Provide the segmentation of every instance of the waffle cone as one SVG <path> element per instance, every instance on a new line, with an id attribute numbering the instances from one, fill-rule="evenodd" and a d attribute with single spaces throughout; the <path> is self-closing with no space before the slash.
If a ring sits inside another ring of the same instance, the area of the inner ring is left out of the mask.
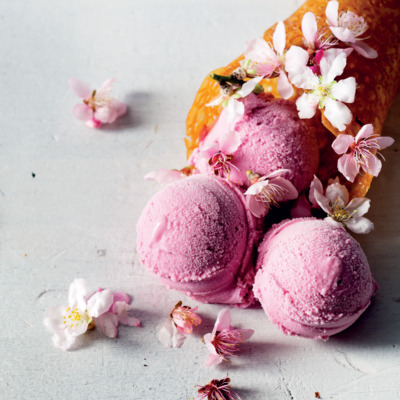
<path id="1" fill-rule="evenodd" d="M 363 16 L 368 24 L 368 36 L 367 43 L 378 52 L 378 59 L 366 59 L 354 51 L 349 57 L 344 73 L 339 79 L 354 76 L 358 85 L 354 104 L 347 104 L 353 113 L 353 120 L 342 133 L 356 135 L 362 125 L 370 123 L 374 125 L 374 131 L 377 135 L 381 135 L 384 122 L 389 109 L 399 88 L 400 80 L 400 8 L 397 0 L 339 0 L 339 11 L 352 11 L 358 15 Z M 187 129 L 187 136 L 185 140 L 188 153 L 188 157 L 213 126 L 221 111 L 221 106 L 210 107 L 204 106 L 219 95 L 219 86 L 217 82 L 207 76 L 200 87 L 186 121 Z M 320 144 L 320 154 L 321 162 L 318 173 L 322 180 L 337 176 L 336 162 L 337 158 L 330 146 L 334 138 L 341 133 L 329 123 L 322 112 L 315 115 L 309 123 L 317 130 Z M 292 15 L 284 21 L 286 30 L 286 50 L 292 45 L 303 46 L 303 35 L 301 29 L 301 22 L 305 13 L 309 11 L 313 12 L 319 25 L 326 21 L 325 11 L 328 0 L 308 0 Z M 351 197 L 362 197 L 367 193 L 373 177 L 366 173 L 360 173 L 352 184 L 349 183 Z M 243 54 L 227 65 L 211 72 L 223 75 L 230 75 L 240 64 Z M 277 78 L 262 81 L 265 92 L 277 98 L 280 97 L 277 91 Z M 272 44 L 272 36 L 275 30 L 276 23 L 264 33 L 264 39 Z M 295 88 L 295 92 L 290 100 L 295 101 L 304 92 Z"/>

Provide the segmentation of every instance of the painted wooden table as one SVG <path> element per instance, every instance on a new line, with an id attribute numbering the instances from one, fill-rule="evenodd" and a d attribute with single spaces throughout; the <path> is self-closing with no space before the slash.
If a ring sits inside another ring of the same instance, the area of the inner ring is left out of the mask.
<path id="1" fill-rule="evenodd" d="M 220 305 L 198 305 L 204 322 L 180 349 L 166 349 L 155 337 L 173 305 L 180 299 L 194 307 L 197 303 L 178 293 L 168 290 L 140 266 L 135 248 L 135 225 L 146 202 L 158 187 L 142 179 L 145 173 L 160 167 L 172 168 L 185 166 L 185 119 L 201 80 L 213 68 L 226 64 L 243 51 L 244 42 L 260 35 L 271 24 L 290 15 L 300 3 L 293 0 L 270 1 L 204 0 L 91 1 L 87 0 L 31 1 L 16 0 L 0 3 L 0 269 L 1 313 L 0 346 L 0 399 L 140 399 L 185 400 L 196 396 L 195 386 L 229 374 L 234 387 L 244 400 L 290 400 L 313 399 L 317 391 L 323 399 L 352 400 L 391 400 L 400 398 L 400 291 L 399 142 L 386 151 L 384 168 L 368 195 L 373 200 L 369 216 L 377 227 L 371 235 L 359 237 L 380 287 L 372 305 L 353 327 L 325 342 L 283 336 L 268 320 L 261 309 L 232 310 L 233 325 L 255 329 L 255 334 L 238 358 L 217 367 L 205 368 L 204 362 L 208 352 L 199 338 L 211 330 Z M 81 337 L 77 351 L 63 352 L 52 346 L 51 335 L 43 325 L 44 311 L 54 305 L 66 303 L 69 283 L 76 277 L 84 277 L 93 290 L 100 286 L 133 294 L 134 315 L 142 320 L 142 328 L 120 327 L 118 340 L 106 338 L 97 329 Z M 115 93 L 129 105 L 129 114 L 114 125 L 100 130 L 91 130 L 70 115 L 77 99 L 66 85 L 70 76 L 98 85 L 111 76 L 116 78 Z M 383 134 L 399 138 L 400 100 L 398 96 L 391 110 Z"/>

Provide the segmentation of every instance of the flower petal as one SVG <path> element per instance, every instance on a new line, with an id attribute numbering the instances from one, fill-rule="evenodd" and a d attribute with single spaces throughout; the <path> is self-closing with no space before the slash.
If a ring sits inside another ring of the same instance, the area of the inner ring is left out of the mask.
<path id="1" fill-rule="evenodd" d="M 289 81 L 287 76 L 283 69 L 281 69 L 280 72 L 278 79 L 277 85 L 277 89 L 279 93 L 283 99 L 287 99 L 291 97 L 293 93 L 293 88 Z"/>
<path id="2" fill-rule="evenodd" d="M 360 167 L 358 163 L 356 161 L 352 152 L 351 154 L 346 154 L 339 158 L 338 160 L 338 164 L 337 164 L 339 172 L 341 172 L 345 178 L 351 182 L 354 182 L 355 177 L 358 175 Z"/>
<path id="3" fill-rule="evenodd" d="M 349 108 L 344 104 L 338 101 L 333 100 L 329 98 L 326 98 L 325 105 L 324 116 L 329 120 L 332 125 L 340 131 L 346 130 L 346 125 L 350 123 L 352 119 L 352 114 Z"/>
<path id="4" fill-rule="evenodd" d="M 255 88 L 259 82 L 263 79 L 263 76 L 259 76 L 254 78 L 253 78 L 243 84 L 241 90 L 240 89 L 237 93 L 242 97 L 245 97 L 252 93 Z M 244 114 L 239 114 L 242 115 Z"/>
<path id="5" fill-rule="evenodd" d="M 152 171 L 148 173 L 144 176 L 144 179 L 149 180 L 153 180 L 158 183 L 165 184 L 166 184 L 182 179 L 183 177 L 180 171 L 174 170 L 170 170 L 163 168 L 162 168 L 155 171 Z"/>
<path id="6" fill-rule="evenodd" d="M 127 303 L 118 301 L 113 305 L 112 312 L 117 315 L 118 319 L 119 322 L 125 325 L 139 327 L 141 323 L 139 319 L 133 317 L 128 314 L 130 307 Z"/>
<path id="7" fill-rule="evenodd" d="M 329 203 L 330 203 L 328 198 L 326 197 L 321 193 L 317 191 L 314 191 L 315 200 L 321 208 L 324 211 L 329 215 L 331 212 L 331 207 Z"/>
<path id="8" fill-rule="evenodd" d="M 314 74 L 310 68 L 306 67 L 302 69 L 295 71 L 293 75 L 291 75 L 291 80 L 292 84 L 299 88 L 311 90 L 311 89 L 315 89 L 318 87 L 319 83 L 318 77 Z"/>
<path id="9" fill-rule="evenodd" d="M 317 29 L 318 31 L 315 15 L 311 12 L 307 12 L 303 17 L 301 26 L 304 37 L 308 43 L 314 45 L 314 43 L 316 39 Z"/>
<path id="10" fill-rule="evenodd" d="M 244 341 L 250 338 L 254 334 L 254 330 L 250 329 L 237 329 L 236 332 L 239 332 L 241 337 L 242 341 Z"/>
<path id="11" fill-rule="evenodd" d="M 244 104 L 241 102 L 235 99 L 231 98 L 228 103 L 227 107 L 226 108 L 228 112 L 228 122 L 232 122 L 235 116 L 242 116 L 244 113 Z"/>
<path id="12" fill-rule="evenodd" d="M 157 336 L 161 343 L 168 348 L 180 348 L 183 344 L 186 338 L 186 336 L 181 333 L 176 327 L 172 319 L 168 319 L 162 328 L 159 332 Z"/>
<path id="13" fill-rule="evenodd" d="M 246 203 L 248 208 L 253 215 L 257 218 L 261 218 L 265 216 L 268 212 L 269 211 L 267 207 L 265 207 L 264 203 L 260 201 L 258 201 L 255 195 L 246 195 Z"/>
<path id="14" fill-rule="evenodd" d="M 101 315 L 97 318 L 95 320 L 96 324 L 101 330 L 105 335 L 111 338 L 116 338 L 118 333 L 118 319 L 116 315 L 112 313 L 108 312 L 106 313 Z"/>
<path id="15" fill-rule="evenodd" d="M 274 48 L 279 55 L 282 55 L 285 48 L 286 43 L 286 39 L 285 26 L 283 22 L 279 21 L 274 32 L 273 37 L 273 44 Z"/>
<path id="16" fill-rule="evenodd" d="M 340 205 L 347 205 L 349 201 L 349 193 L 346 187 L 338 182 L 335 182 L 329 185 L 328 185 L 326 189 L 325 196 L 329 199 L 330 203 L 334 204 L 339 198 L 341 200 Z"/>
<path id="17" fill-rule="evenodd" d="M 335 99 L 344 102 L 349 103 L 353 103 L 354 101 L 356 89 L 356 81 L 354 77 L 349 77 L 338 82 L 332 86 L 331 93 Z"/>
<path id="18" fill-rule="evenodd" d="M 67 307 L 61 306 L 55 306 L 57 307 L 52 307 L 47 310 L 46 311 L 44 320 L 44 324 L 49 330 L 54 331 L 62 330 L 65 328 L 65 324 L 63 322 L 63 313 Z"/>
<path id="19" fill-rule="evenodd" d="M 263 180 L 263 181 L 277 177 L 283 176 L 284 175 L 292 173 L 290 169 L 279 169 L 277 170 L 276 170 L 266 176 L 259 179 L 265 178 Z"/>
<path id="20" fill-rule="evenodd" d="M 284 195 L 280 200 L 281 202 L 296 199 L 298 196 L 298 191 L 290 181 L 286 179 L 281 177 L 276 177 L 278 178 L 272 178 L 270 181 L 275 184 L 280 186 L 281 187 L 285 190 L 285 194 Z"/>
<path id="21" fill-rule="evenodd" d="M 347 28 L 341 27 L 330 27 L 330 29 L 334 36 L 342 42 L 354 44 L 355 41 L 357 40 L 351 30 Z"/>
<path id="22" fill-rule="evenodd" d="M 221 331 L 225 329 L 230 329 L 231 327 L 230 322 L 231 324 L 231 315 L 229 309 L 225 308 L 218 313 L 218 314 L 216 322 L 213 331 L 213 335 L 215 335 L 216 331 Z"/>
<path id="23" fill-rule="evenodd" d="M 347 62 L 347 58 L 345 52 L 340 52 L 326 50 L 321 59 L 320 64 L 321 74 L 329 83 L 334 81 L 335 77 L 340 76 L 343 72 Z"/>
<path id="24" fill-rule="evenodd" d="M 205 105 L 206 106 L 210 106 L 210 107 L 219 105 L 221 104 L 223 100 L 223 96 L 219 95 L 221 96 L 219 96 L 210 102 Z"/>
<path id="25" fill-rule="evenodd" d="M 329 23 L 332 27 L 334 27 L 338 26 L 338 11 L 339 5 L 338 1 L 334 0 L 328 2 L 325 13 Z"/>
<path id="26" fill-rule="evenodd" d="M 78 104 L 76 104 L 73 109 L 73 113 L 74 117 L 80 120 L 85 121 L 91 120 L 93 116 L 93 112 L 91 108 L 88 106 L 82 103 Z"/>
<path id="27" fill-rule="evenodd" d="M 380 149 L 384 149 L 390 146 L 394 143 L 395 140 L 391 137 L 381 136 L 383 137 L 379 137 L 375 138 L 375 140 L 378 144 L 380 148 Z"/>
<path id="28" fill-rule="evenodd" d="M 262 179 L 264 180 L 259 179 L 257 182 L 249 186 L 245 193 L 243 194 L 248 195 L 256 195 L 260 193 L 265 186 L 269 183 L 268 179 Z"/>
<path id="29" fill-rule="evenodd" d="M 90 97 L 92 93 L 92 91 L 87 83 L 81 81 L 77 79 L 71 78 L 68 82 L 70 87 L 77 96 L 83 99 L 86 99 Z"/>
<path id="30" fill-rule="evenodd" d="M 315 191 L 319 192 L 322 196 L 324 193 L 324 192 L 322 184 L 320 180 L 314 175 L 314 178 L 310 185 L 309 195 L 309 199 L 311 203 L 314 207 L 318 206 L 318 204 L 315 197 Z"/>
<path id="31" fill-rule="evenodd" d="M 374 224 L 368 219 L 364 217 L 359 217 L 361 218 L 353 218 L 346 222 L 346 226 L 352 231 L 358 234 L 366 234 L 370 232 L 374 229 Z"/>
<path id="32" fill-rule="evenodd" d="M 219 147 L 222 153 L 229 155 L 234 153 L 238 149 L 242 142 L 241 143 L 241 138 L 237 131 L 231 131 L 221 136 L 218 140 L 220 146 Z"/>
<path id="33" fill-rule="evenodd" d="M 285 56 L 285 69 L 289 75 L 289 79 L 293 82 L 294 75 L 297 73 L 301 73 L 306 67 L 309 59 L 309 55 L 307 51 L 300 47 L 294 45 L 290 47 Z"/>
<path id="34" fill-rule="evenodd" d="M 77 278 L 70 284 L 69 290 L 68 303 L 71 308 L 78 307 L 79 310 L 84 311 L 86 308 L 86 302 L 85 297 L 87 293 L 87 286 L 85 280 L 81 278 Z"/>
<path id="35" fill-rule="evenodd" d="M 345 134 L 341 134 L 333 141 L 332 146 L 333 150 L 338 154 L 342 154 L 346 153 L 349 148 L 355 141 L 354 137 L 350 135 Z"/>
<path id="36" fill-rule="evenodd" d="M 371 203 L 370 199 L 364 198 L 353 198 L 348 205 L 347 204 L 346 210 L 352 213 L 352 212 L 356 212 L 356 217 L 360 217 L 367 213 L 370 207 L 370 203 Z"/>
<path id="37" fill-rule="evenodd" d="M 370 59 L 374 59 L 378 57 L 378 55 L 377 51 L 364 42 L 360 40 L 359 40 L 354 43 L 350 45 L 360 54 L 366 58 Z"/>
<path id="38" fill-rule="evenodd" d="M 366 172 L 376 177 L 378 176 L 380 172 L 382 167 L 382 163 L 379 158 L 374 155 L 370 155 L 367 160 L 366 164 L 362 164 L 362 169 Z"/>
<path id="39" fill-rule="evenodd" d="M 361 128 L 358 132 L 355 138 L 355 142 L 358 143 L 362 140 L 365 139 L 366 139 L 373 135 L 374 131 L 373 126 L 372 124 L 367 124 L 361 127 Z"/>
<path id="40" fill-rule="evenodd" d="M 97 317 L 102 314 L 103 314 L 109 310 L 113 302 L 113 295 L 110 289 L 106 289 L 104 290 L 98 291 L 88 300 L 87 304 L 87 308 L 89 315 L 93 317 Z"/>
<path id="41" fill-rule="evenodd" d="M 68 334 L 66 330 L 61 330 L 63 331 L 59 331 L 54 334 L 52 339 L 55 346 L 65 351 L 70 350 L 73 345 L 76 339 L 76 337 L 69 334 Z"/>
<path id="42" fill-rule="evenodd" d="M 205 363 L 205 364 L 207 367 L 219 364 L 223 361 L 223 359 L 222 357 L 218 355 L 210 354 L 207 359 Z"/>
<path id="43" fill-rule="evenodd" d="M 311 118 L 315 115 L 317 106 L 318 106 L 319 101 L 317 96 L 309 94 L 303 93 L 297 100 L 296 102 L 296 106 L 299 113 L 299 117 L 302 119 L 307 119 Z"/>

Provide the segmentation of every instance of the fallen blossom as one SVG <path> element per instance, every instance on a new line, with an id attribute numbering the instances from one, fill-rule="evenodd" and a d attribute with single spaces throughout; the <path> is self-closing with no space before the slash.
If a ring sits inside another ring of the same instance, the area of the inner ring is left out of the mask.
<path id="1" fill-rule="evenodd" d="M 241 117 L 244 113 L 244 105 L 239 99 L 245 98 L 253 92 L 256 88 L 259 83 L 263 78 L 262 76 L 251 79 L 247 81 L 241 86 L 233 86 L 228 83 L 227 85 L 228 90 L 221 88 L 220 96 L 205 105 L 210 107 L 220 105 L 227 109 L 230 120 L 237 116 Z"/>
<path id="2" fill-rule="evenodd" d="M 199 388 L 198 391 L 198 395 L 195 400 L 241 400 L 238 394 L 233 391 L 230 386 L 230 379 L 228 376 L 225 378 L 220 380 L 214 379 L 208 384 Z"/>
<path id="3" fill-rule="evenodd" d="M 362 127 L 354 139 L 352 135 L 343 134 L 339 135 L 332 144 L 332 147 L 337 154 L 342 154 L 338 161 L 338 169 L 349 181 L 354 182 L 355 178 L 358 174 L 361 168 L 366 172 L 374 176 L 378 176 L 382 167 L 382 163 L 375 153 L 380 155 L 379 151 L 393 145 L 394 139 L 390 137 L 380 137 L 374 133 L 373 124 L 367 124 Z"/>
<path id="4" fill-rule="evenodd" d="M 281 20 L 277 25 L 273 35 L 273 45 L 269 44 L 265 40 L 260 38 L 252 40 L 248 43 L 244 52 L 245 59 L 242 64 L 248 74 L 260 76 L 264 78 L 270 77 L 276 74 L 278 77 L 277 89 L 282 98 L 287 99 L 291 97 L 293 93 L 293 88 L 288 79 L 285 70 L 285 57 L 286 35 L 284 23 Z"/>
<path id="5" fill-rule="evenodd" d="M 177 348 L 181 347 L 186 338 L 186 335 L 193 333 L 193 327 L 197 326 L 201 323 L 201 319 L 195 312 L 199 307 L 192 308 L 188 306 L 183 306 L 181 300 L 175 306 L 171 313 L 169 318 L 160 331 L 158 335 L 159 340 L 168 348 L 172 347 Z"/>
<path id="6" fill-rule="evenodd" d="M 310 200 L 314 205 L 318 204 L 328 215 L 327 220 L 333 221 L 345 227 L 358 234 L 364 234 L 368 233 L 374 228 L 374 224 L 368 219 L 362 216 L 368 212 L 370 205 L 370 200 L 366 198 L 354 198 L 350 201 L 348 189 L 345 186 L 340 184 L 338 176 L 335 180 L 330 179 L 324 192 L 321 181 L 315 176 L 312 185 L 312 189 L 310 189 Z"/>
<path id="7" fill-rule="evenodd" d="M 103 123 L 112 123 L 119 117 L 126 113 L 127 105 L 114 98 L 110 97 L 110 93 L 112 89 L 112 85 L 115 80 L 113 79 L 109 79 L 104 82 L 98 90 L 91 90 L 88 84 L 76 79 L 69 79 L 69 86 L 79 98 L 83 99 L 83 103 L 75 105 L 73 113 L 76 118 L 85 122 L 88 127 L 95 128 L 100 128 Z"/>
<path id="8" fill-rule="evenodd" d="M 328 2 L 326 9 L 326 14 L 328 22 L 330 25 L 330 29 L 334 36 L 342 42 L 354 48 L 358 53 L 367 58 L 373 59 L 378 57 L 378 53 L 363 41 L 367 38 L 360 37 L 368 30 L 368 25 L 362 16 L 359 16 L 351 11 L 343 11 L 339 14 L 338 12 L 339 2 L 334 0 Z"/>
<path id="9" fill-rule="evenodd" d="M 343 102 L 348 103 L 353 103 L 356 89 L 356 82 L 354 76 L 336 82 L 335 78 L 343 73 L 347 60 L 346 53 L 336 51 L 336 49 L 330 49 L 325 52 L 320 62 L 321 75 L 317 76 L 308 68 L 303 70 L 296 78 L 293 82 L 297 87 L 309 90 L 309 93 L 304 93 L 297 99 L 296 104 L 300 118 L 311 118 L 315 115 L 317 107 L 324 110 L 324 116 L 329 120 L 332 125 L 340 131 L 343 131 L 352 118 L 352 114 L 350 110 Z"/>
<path id="10" fill-rule="evenodd" d="M 208 349 L 211 353 L 206 361 L 206 366 L 210 366 L 218 364 L 224 361 L 228 361 L 229 356 L 234 356 L 239 350 L 239 345 L 249 338 L 254 334 L 254 330 L 250 329 L 236 329 L 232 328 L 230 311 L 225 308 L 219 312 L 215 325 L 212 332 L 205 335 L 204 337 L 204 341 Z"/>
<path id="11" fill-rule="evenodd" d="M 290 170 L 284 169 L 279 169 L 268 175 L 262 177 L 247 170 L 247 175 L 252 184 L 245 193 L 248 208 L 255 217 L 260 218 L 265 216 L 269 211 L 272 206 L 279 206 L 279 203 L 298 198 L 298 192 L 291 182 L 282 176 L 290 172 Z"/>
<path id="12" fill-rule="evenodd" d="M 215 175 L 220 177 L 229 179 L 232 168 L 233 168 L 239 171 L 233 162 L 234 154 L 241 144 L 241 139 L 239 135 L 236 131 L 230 131 L 218 139 L 218 141 L 213 143 L 209 146 L 199 152 L 198 168 L 203 171 L 210 170 Z"/>
<path id="13" fill-rule="evenodd" d="M 164 184 L 168 184 L 186 177 L 191 174 L 191 167 L 186 167 L 179 170 L 174 169 L 170 170 L 163 168 L 147 173 L 143 178 L 147 180 L 152 180 L 158 183 Z"/>
<path id="14" fill-rule="evenodd" d="M 89 329 L 93 329 L 97 323 L 105 335 L 116 338 L 117 333 L 117 327 L 119 322 L 127 325 L 139 326 L 141 322 L 137 319 L 129 316 L 127 312 L 129 308 L 130 297 L 124 293 L 114 293 L 110 290 L 105 290 L 101 289 L 90 296 L 87 296 L 87 286 L 84 279 L 75 279 L 69 287 L 68 306 L 63 306 L 53 307 L 47 310 L 44 322 L 45 326 L 53 332 L 53 343 L 63 350 L 69 350 L 74 344 L 77 337 L 85 333 Z"/>

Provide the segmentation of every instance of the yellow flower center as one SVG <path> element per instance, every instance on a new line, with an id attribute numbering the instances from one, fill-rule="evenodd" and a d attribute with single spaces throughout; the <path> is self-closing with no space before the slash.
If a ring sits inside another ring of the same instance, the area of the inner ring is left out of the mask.
<path id="1" fill-rule="evenodd" d="M 73 310 L 70 306 L 65 311 L 63 317 L 63 323 L 67 325 L 71 328 L 73 328 L 81 325 L 85 322 L 89 324 L 91 323 L 92 319 L 89 315 L 87 310 L 86 310 L 82 313 L 81 313 L 76 306 Z"/>
<path id="2" fill-rule="evenodd" d="M 331 218 L 338 222 L 343 223 L 344 223 L 353 218 L 353 216 L 357 211 L 358 210 L 354 210 L 353 212 L 346 210 L 345 206 L 343 206 L 339 205 L 338 200 L 336 200 L 332 208 L 331 213 Z"/>

